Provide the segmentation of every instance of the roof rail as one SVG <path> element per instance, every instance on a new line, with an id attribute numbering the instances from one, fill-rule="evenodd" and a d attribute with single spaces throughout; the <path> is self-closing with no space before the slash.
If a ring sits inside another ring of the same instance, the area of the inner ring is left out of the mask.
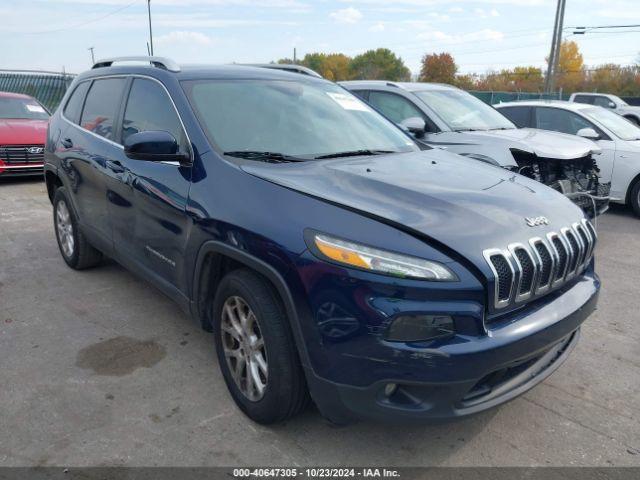
<path id="1" fill-rule="evenodd" d="M 264 68 L 287 71 L 297 73 L 314 77 L 319 78 L 323 78 L 319 73 L 307 67 L 301 65 L 293 64 L 279 64 L 271 63 L 269 64 L 236 64 L 240 65 L 256 67 Z"/>
<path id="2" fill-rule="evenodd" d="M 150 56 L 128 56 L 124 57 L 117 57 L 100 60 L 93 65 L 91 69 L 94 69 L 112 66 L 115 62 L 147 62 L 152 66 L 174 72 L 180 72 L 180 66 L 170 59 L 164 57 Z"/>

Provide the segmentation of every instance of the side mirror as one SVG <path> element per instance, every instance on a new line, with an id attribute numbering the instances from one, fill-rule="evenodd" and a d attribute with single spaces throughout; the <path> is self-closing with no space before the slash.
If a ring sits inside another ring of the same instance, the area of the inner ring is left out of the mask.
<path id="1" fill-rule="evenodd" d="M 593 128 L 582 128 L 577 132 L 577 136 L 578 136 L 592 140 L 597 140 L 601 137 L 600 136 Z"/>
<path id="2" fill-rule="evenodd" d="M 158 162 L 167 161 L 177 161 L 183 163 L 189 162 L 188 156 L 179 152 L 178 144 L 174 136 L 168 132 L 164 131 L 145 131 L 133 134 L 127 137 L 124 143 L 124 152 L 127 157 L 132 159 Z"/>
<path id="3" fill-rule="evenodd" d="M 609 108 L 614 109 L 616 108 L 616 104 L 614 102 L 610 101 L 608 105 Z"/>
<path id="4" fill-rule="evenodd" d="M 406 119 L 401 122 L 401 126 L 406 128 L 412 134 L 419 138 L 423 136 L 425 132 L 426 127 L 426 123 L 424 119 L 419 117 L 411 117 Z"/>

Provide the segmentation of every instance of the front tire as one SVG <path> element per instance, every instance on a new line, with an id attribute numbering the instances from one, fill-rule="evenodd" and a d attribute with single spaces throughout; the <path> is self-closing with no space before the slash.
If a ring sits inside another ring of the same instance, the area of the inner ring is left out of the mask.
<path id="1" fill-rule="evenodd" d="M 269 424 L 286 420 L 301 411 L 309 400 L 305 379 L 285 312 L 274 290 L 266 280 L 248 270 L 235 270 L 226 275 L 219 284 L 213 307 L 213 328 L 219 365 L 229 392 L 240 409 L 250 418 L 258 423 Z"/>
<path id="2" fill-rule="evenodd" d="M 640 216 L 640 179 L 634 183 L 629 192 L 628 201 L 629 204 L 637 216 Z"/>
<path id="3" fill-rule="evenodd" d="M 59 187 L 55 192 L 53 202 L 54 211 L 53 213 L 55 233 L 60 252 L 67 265 L 76 270 L 81 270 L 95 266 L 101 262 L 102 258 L 102 253 L 91 246 L 84 235 L 79 228 L 78 222 L 74 212 L 70 205 L 66 191 L 64 187 Z"/>

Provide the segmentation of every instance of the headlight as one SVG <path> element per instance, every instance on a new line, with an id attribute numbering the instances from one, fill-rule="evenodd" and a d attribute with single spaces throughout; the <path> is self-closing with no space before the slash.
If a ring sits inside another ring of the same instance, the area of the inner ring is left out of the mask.
<path id="1" fill-rule="evenodd" d="M 339 239 L 323 234 L 318 233 L 311 236 L 314 244 L 312 250 L 331 261 L 357 268 L 393 276 L 412 278 L 435 281 L 457 281 L 458 277 L 447 267 L 440 263 L 400 254 L 394 253 Z"/>

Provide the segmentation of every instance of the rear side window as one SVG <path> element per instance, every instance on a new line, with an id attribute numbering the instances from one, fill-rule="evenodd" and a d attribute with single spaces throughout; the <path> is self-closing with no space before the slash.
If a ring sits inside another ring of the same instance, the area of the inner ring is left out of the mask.
<path id="1" fill-rule="evenodd" d="M 82 127 L 107 139 L 113 140 L 114 136 L 113 127 L 126 81 L 122 78 L 108 78 L 94 81 L 88 93 L 81 118 L 81 125 Z"/>
<path id="2" fill-rule="evenodd" d="M 156 82 L 148 79 L 134 79 L 128 99 L 122 126 L 122 143 L 132 134 L 152 130 L 166 131 L 172 134 L 178 143 L 181 153 L 189 153 L 187 139 L 178 116 L 164 88 Z"/>
<path id="3" fill-rule="evenodd" d="M 398 124 L 409 118 L 416 117 L 425 119 L 423 113 L 412 103 L 408 100 L 396 94 L 379 91 L 369 91 L 369 103 L 394 122 Z"/>
<path id="4" fill-rule="evenodd" d="M 576 95 L 574 98 L 574 102 L 588 104 L 593 104 L 593 96 L 587 95 Z"/>
<path id="5" fill-rule="evenodd" d="M 64 109 L 64 114 L 66 118 L 76 124 L 78 124 L 80 120 L 80 116 L 85 97 L 90 84 L 90 82 L 83 82 L 78 84 L 69 99 Z"/>
<path id="6" fill-rule="evenodd" d="M 504 108 L 500 108 L 497 110 L 501 113 L 514 123 L 517 127 L 521 128 L 530 127 L 531 125 L 531 107 L 506 107 Z"/>

